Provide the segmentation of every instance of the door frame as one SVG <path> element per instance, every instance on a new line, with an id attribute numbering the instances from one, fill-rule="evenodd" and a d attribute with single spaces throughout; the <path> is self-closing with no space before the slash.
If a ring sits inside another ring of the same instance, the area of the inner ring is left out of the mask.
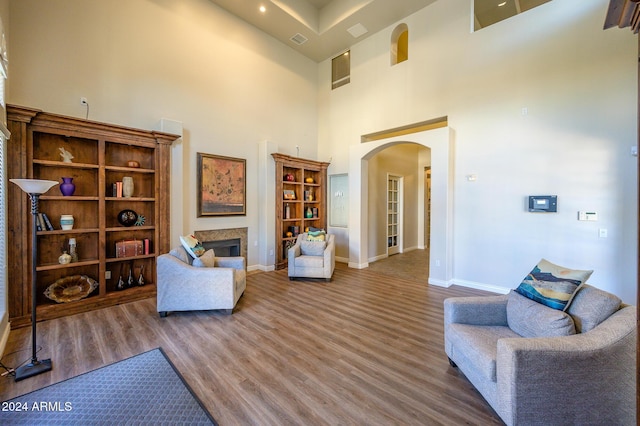
<path id="1" fill-rule="evenodd" d="M 387 173 L 387 186 L 386 190 L 387 216 L 386 254 L 389 256 L 394 254 L 403 253 L 403 238 L 404 206 L 404 177 L 390 173 Z M 398 199 L 397 202 L 397 245 L 396 243 L 397 250 L 391 250 L 388 243 L 389 233 L 389 181 L 392 179 L 396 180 L 398 185 L 397 194 Z M 393 251 L 393 253 L 389 252 Z"/>
<path id="2" fill-rule="evenodd" d="M 415 143 L 431 149 L 432 187 L 430 254 L 429 284 L 448 287 L 452 285 L 453 267 L 453 204 L 454 161 L 453 144 L 454 133 L 450 127 L 440 127 L 434 129 L 351 145 L 349 149 L 349 192 L 354 195 L 349 199 L 349 266 L 360 269 L 368 267 L 368 160 L 378 152 L 390 146 L 401 143 Z"/>

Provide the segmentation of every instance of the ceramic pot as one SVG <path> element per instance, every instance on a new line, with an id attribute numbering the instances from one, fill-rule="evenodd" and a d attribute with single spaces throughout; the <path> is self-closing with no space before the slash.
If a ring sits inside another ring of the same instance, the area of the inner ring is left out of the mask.
<path id="1" fill-rule="evenodd" d="M 71 261 L 72 258 L 65 250 L 62 255 L 60 255 L 58 259 L 60 265 L 61 264 L 69 264 Z"/>
<path id="2" fill-rule="evenodd" d="M 123 189 L 122 191 L 123 197 L 127 198 L 132 197 L 134 190 L 134 185 L 133 178 L 131 177 L 123 177 L 122 179 L 123 185 Z"/>
<path id="3" fill-rule="evenodd" d="M 74 221 L 74 219 L 73 215 L 61 215 L 60 219 L 60 223 L 62 230 L 69 230 L 73 229 Z"/>
<path id="4" fill-rule="evenodd" d="M 72 182 L 74 178 L 68 177 L 62 177 L 63 183 L 59 185 L 60 189 L 60 190 L 64 197 L 65 196 L 70 196 L 74 194 L 76 187 L 74 183 Z"/>

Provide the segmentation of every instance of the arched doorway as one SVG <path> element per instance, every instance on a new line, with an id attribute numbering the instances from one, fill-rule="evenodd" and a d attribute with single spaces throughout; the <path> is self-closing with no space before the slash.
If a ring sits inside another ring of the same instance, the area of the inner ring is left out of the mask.
<path id="1" fill-rule="evenodd" d="M 451 131 L 447 126 L 425 131 L 387 138 L 351 146 L 349 167 L 350 185 L 350 194 L 360 194 L 351 198 L 349 209 L 351 213 L 349 220 L 349 267 L 363 268 L 368 266 L 368 212 L 366 207 L 368 203 L 368 160 L 378 152 L 390 146 L 402 143 L 415 143 L 431 149 L 431 232 L 429 246 L 430 269 L 429 284 L 449 286 L 453 271 L 452 258 L 452 214 L 453 164 Z M 420 234 L 424 234 L 424 229 L 417 229 Z"/>

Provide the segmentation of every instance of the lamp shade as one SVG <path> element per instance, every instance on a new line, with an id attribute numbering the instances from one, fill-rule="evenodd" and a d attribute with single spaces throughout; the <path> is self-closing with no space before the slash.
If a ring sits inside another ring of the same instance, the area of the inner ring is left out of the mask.
<path id="1" fill-rule="evenodd" d="M 42 194 L 48 191 L 48 190 L 59 182 L 50 180 L 28 179 L 8 179 L 13 183 L 17 185 L 25 192 L 29 194 Z"/>

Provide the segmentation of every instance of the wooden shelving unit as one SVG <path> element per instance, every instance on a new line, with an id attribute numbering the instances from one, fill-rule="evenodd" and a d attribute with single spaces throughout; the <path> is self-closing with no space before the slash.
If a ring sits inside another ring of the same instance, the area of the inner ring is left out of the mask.
<path id="1" fill-rule="evenodd" d="M 8 144 L 7 173 L 9 178 L 34 178 L 61 181 L 61 177 L 72 177 L 76 188 L 72 196 L 63 196 L 57 185 L 40 197 L 39 210 L 49 217 L 55 229 L 38 231 L 37 295 L 37 320 L 45 320 L 154 296 L 156 277 L 155 260 L 158 255 L 169 250 L 169 195 L 170 145 L 178 136 L 160 132 L 141 130 L 57 115 L 30 108 L 7 105 L 8 126 L 12 136 Z M 29 325 L 31 309 L 31 216 L 29 198 L 16 185 L 8 185 L 8 277 L 9 313 L 12 328 Z M 71 275 L 86 275 L 98 282 L 99 287 L 83 300 L 57 304 L 44 296 L 45 289 L 57 280 Z M 150 253 L 126 258 L 116 258 L 116 242 L 124 240 L 146 240 L 150 242 Z M 134 195 L 129 198 L 112 196 L 112 184 L 125 176 L 134 177 Z M 118 212 L 129 208 L 145 218 L 143 226 L 125 227 L 117 221 Z M 69 238 L 76 238 L 79 261 L 60 265 L 58 259 L 63 250 L 67 250 Z M 117 290 L 120 275 L 126 280 L 131 267 L 136 278 L 142 273 L 146 285 Z M 61 230 L 59 220 L 61 214 L 73 214 L 74 225 L 72 230 Z M 72 164 L 63 162 L 59 150 L 60 146 L 73 154 Z M 129 161 L 137 161 L 140 167 L 127 167 Z"/>
<path id="2" fill-rule="evenodd" d="M 327 221 L 327 170 L 329 163 L 303 159 L 273 152 L 272 156 L 276 163 L 276 269 L 282 269 L 287 267 L 287 249 L 294 244 L 298 233 L 305 232 L 306 228 L 311 227 L 326 229 Z M 293 195 L 292 199 L 285 198 L 285 191 Z M 285 214 L 289 210 L 289 215 Z"/>

